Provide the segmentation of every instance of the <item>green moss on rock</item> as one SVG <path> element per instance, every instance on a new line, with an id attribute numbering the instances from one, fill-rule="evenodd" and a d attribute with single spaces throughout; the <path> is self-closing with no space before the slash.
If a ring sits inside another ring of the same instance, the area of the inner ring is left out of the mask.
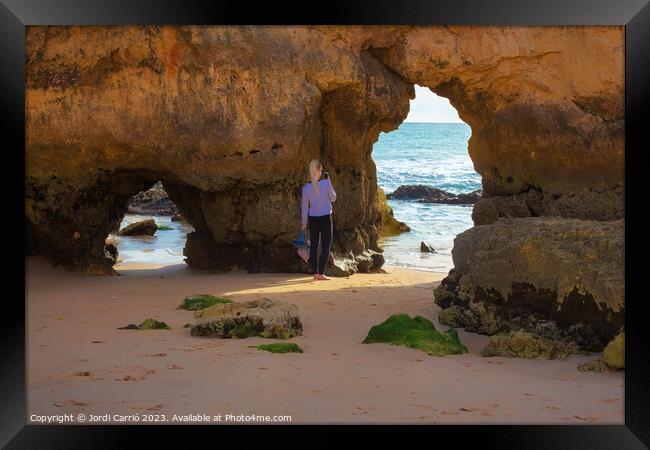
<path id="1" fill-rule="evenodd" d="M 225 304 L 217 304 L 194 313 L 197 323 L 191 327 L 191 335 L 196 336 L 207 336 L 223 338 L 245 338 L 253 336 L 258 336 L 269 338 L 288 339 L 302 334 L 302 324 L 299 317 L 297 307 L 291 304 L 265 298 L 256 300 Z"/>
<path id="2" fill-rule="evenodd" d="M 156 319 L 148 318 L 143 321 L 139 326 L 140 330 L 159 329 L 171 329 L 165 322 L 154 320 Z"/>
<path id="3" fill-rule="evenodd" d="M 615 338 L 607 344 L 603 351 L 603 360 L 608 366 L 617 369 L 625 369 L 625 333 L 621 332 L 615 336 Z"/>
<path id="4" fill-rule="evenodd" d="M 254 346 L 247 346 L 250 348 L 256 348 L 259 350 L 267 351 L 273 353 L 303 353 L 301 347 L 294 343 L 273 343 L 269 344 L 265 344 Z"/>
<path id="5" fill-rule="evenodd" d="M 175 229 L 172 227 L 161 225 L 159 225 L 157 229 L 157 231 L 167 231 Z"/>
<path id="6" fill-rule="evenodd" d="M 438 321 L 442 324 L 449 327 L 455 328 L 463 326 L 463 322 L 459 319 L 463 311 L 460 307 L 454 305 L 448 308 L 442 310 L 438 314 Z"/>
<path id="7" fill-rule="evenodd" d="M 130 324 L 124 327 L 119 327 L 118 329 L 128 330 L 129 329 L 145 330 L 162 329 L 168 329 L 166 330 L 172 329 L 164 322 L 155 320 L 151 318 L 146 318 L 140 325 Z"/>
<path id="8" fill-rule="evenodd" d="M 230 303 L 234 302 L 231 299 L 223 297 L 217 297 L 212 295 L 206 294 L 200 294 L 202 295 L 190 296 L 186 297 L 183 302 L 178 308 L 190 311 L 195 311 L 205 309 L 212 306 L 216 304 L 221 304 Z"/>
<path id="9" fill-rule="evenodd" d="M 531 333 L 521 330 L 514 330 L 507 333 L 499 334 L 491 336 L 488 344 L 481 353 L 484 357 L 496 356 L 525 358 L 530 359 L 542 358 L 545 359 L 564 359 L 569 355 L 573 353 L 578 353 L 578 349 L 574 342 L 565 342 L 543 338 Z"/>
<path id="10" fill-rule="evenodd" d="M 371 328 L 363 342 L 364 344 L 373 343 L 389 343 L 393 345 L 400 345 L 424 351 L 432 356 L 441 356 L 449 354 L 462 354 L 469 350 L 460 342 L 456 330 L 452 328 L 443 333 L 436 330 L 432 322 L 420 316 L 411 317 L 406 314 L 394 314 L 382 323 Z"/>

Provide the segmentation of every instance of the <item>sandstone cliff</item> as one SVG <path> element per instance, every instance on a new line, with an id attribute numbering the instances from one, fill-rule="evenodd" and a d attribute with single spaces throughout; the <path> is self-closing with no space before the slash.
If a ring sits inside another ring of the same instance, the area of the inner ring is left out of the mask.
<path id="1" fill-rule="evenodd" d="M 334 209 L 334 254 L 353 256 L 377 248 L 382 219 L 378 206 L 376 174 L 370 151 L 380 132 L 394 130 L 406 117 L 415 82 L 447 97 L 472 129 L 468 152 L 483 180 L 483 197 L 475 207 L 474 223 L 489 224 L 501 217 L 554 216 L 612 221 L 623 217 L 624 32 L 622 27 L 363 27 L 129 26 L 121 27 L 29 26 L 26 35 L 26 214 L 29 248 L 76 269 L 111 273 L 113 264 L 104 253 L 104 239 L 124 215 L 128 198 L 161 180 L 175 203 L 196 231 L 189 236 L 186 249 L 189 264 L 239 265 L 253 271 L 292 271 L 301 269 L 290 243 L 299 228 L 300 188 L 307 178 L 307 162 L 315 156 L 322 160 L 339 194 Z"/>

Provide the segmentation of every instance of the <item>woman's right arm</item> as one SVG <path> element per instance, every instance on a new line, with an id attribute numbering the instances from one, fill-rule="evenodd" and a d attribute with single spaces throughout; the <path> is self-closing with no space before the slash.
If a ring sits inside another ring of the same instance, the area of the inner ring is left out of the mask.
<path id="1" fill-rule="evenodd" d="M 328 177 L 327 181 L 328 187 L 328 195 L 331 202 L 335 202 L 337 197 L 336 193 L 334 189 L 330 179 Z"/>

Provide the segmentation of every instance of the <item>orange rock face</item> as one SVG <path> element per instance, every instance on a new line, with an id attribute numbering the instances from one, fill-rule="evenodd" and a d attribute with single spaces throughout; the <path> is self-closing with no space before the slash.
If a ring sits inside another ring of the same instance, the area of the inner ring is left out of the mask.
<path id="1" fill-rule="evenodd" d="M 415 82 L 447 97 L 472 129 L 469 150 L 476 169 L 483 177 L 484 198 L 474 208 L 475 223 L 493 223 L 497 218 L 548 215 L 606 220 L 623 218 L 624 104 L 623 27 L 305 27 L 301 26 L 91 27 L 27 27 L 26 144 L 27 175 L 26 216 L 31 249 L 79 270 L 113 271 L 104 251 L 104 239 L 122 218 L 129 197 L 161 180 L 184 217 L 196 228 L 185 247 L 189 265 L 229 269 L 233 264 L 253 271 L 302 270 L 291 244 L 300 227 L 299 211 L 301 186 L 308 178 L 307 161 L 320 157 L 339 195 L 334 207 L 334 254 L 367 260 L 369 251 L 381 251 L 377 244 L 381 223 L 372 146 L 381 131 L 393 131 L 406 117 Z M 374 258 L 364 268 L 377 270 L 381 258 Z"/>

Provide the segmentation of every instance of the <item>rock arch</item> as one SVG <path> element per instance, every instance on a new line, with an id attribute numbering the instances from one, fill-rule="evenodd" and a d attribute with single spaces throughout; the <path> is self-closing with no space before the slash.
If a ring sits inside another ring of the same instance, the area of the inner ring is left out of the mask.
<path id="1" fill-rule="evenodd" d="M 124 212 L 125 200 L 159 178 L 196 232 L 187 239 L 186 252 L 189 265 L 208 268 L 244 267 L 252 271 L 299 271 L 298 261 L 289 244 L 299 226 L 299 197 L 309 159 L 319 156 L 330 170 L 333 183 L 340 187 L 335 209 L 335 253 L 354 259 L 358 270 L 374 270 L 383 263 L 377 243 L 381 218 L 377 203 L 376 174 L 370 151 L 380 132 L 394 130 L 406 117 L 415 82 L 449 99 L 471 128 L 470 155 L 483 179 L 485 197 L 474 207 L 475 224 L 489 224 L 501 217 L 555 216 L 584 219 L 611 220 L 623 218 L 623 31 L 621 27 L 312 27 L 131 27 L 29 26 L 27 32 L 26 123 L 26 217 L 31 249 L 79 270 L 112 272 L 103 254 L 103 235 Z"/>

